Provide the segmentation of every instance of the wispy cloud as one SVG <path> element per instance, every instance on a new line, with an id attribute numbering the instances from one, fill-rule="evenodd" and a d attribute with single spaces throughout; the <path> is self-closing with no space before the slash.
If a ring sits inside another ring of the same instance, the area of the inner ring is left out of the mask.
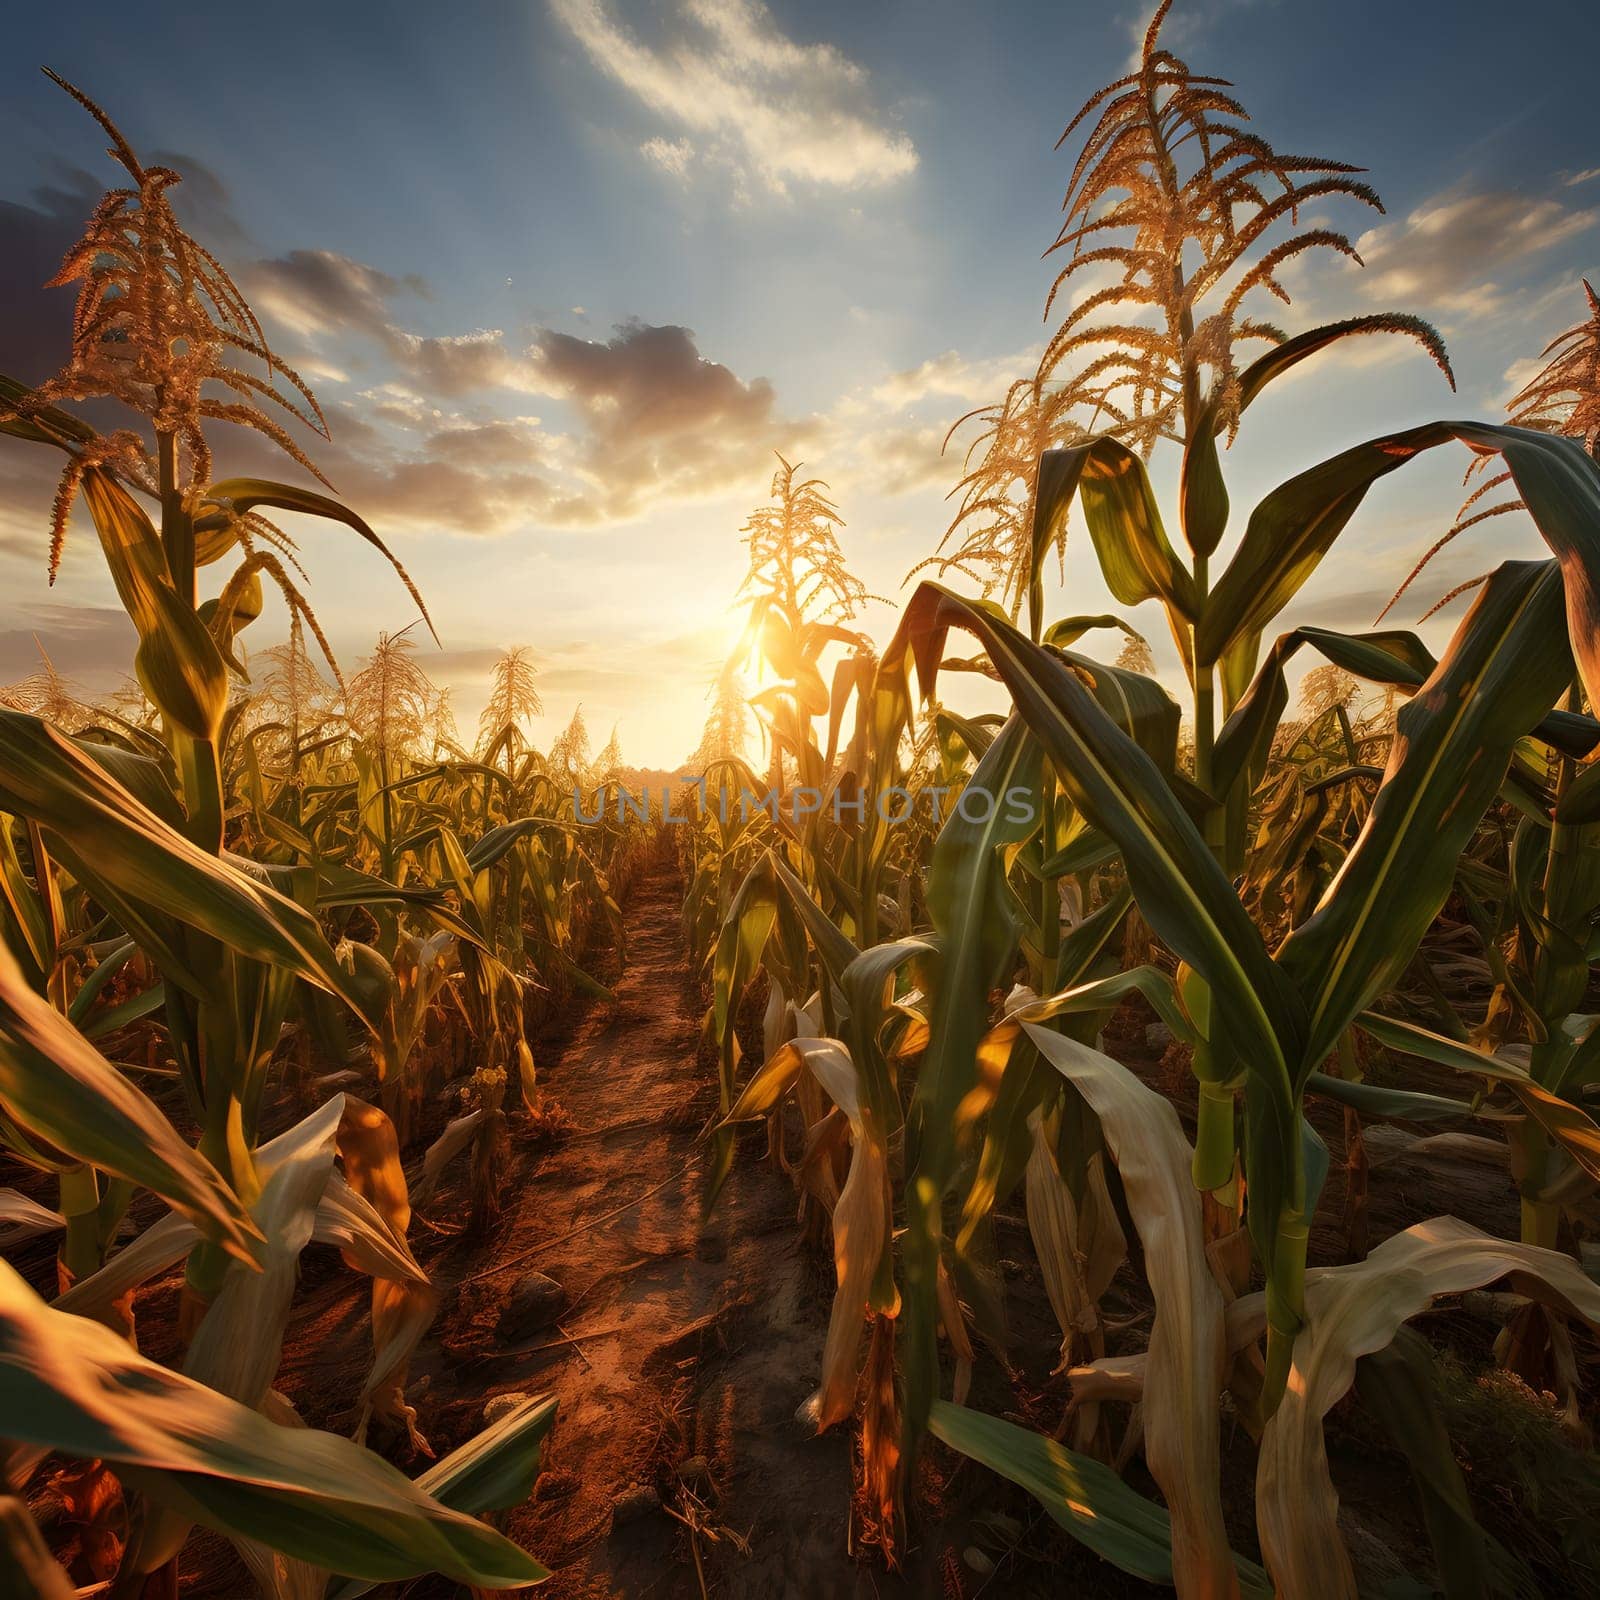
<path id="1" fill-rule="evenodd" d="M 695 153 L 694 145 L 687 139 L 669 140 L 656 135 L 640 144 L 640 153 L 673 177 L 681 179 L 686 176 Z"/>
<path id="2" fill-rule="evenodd" d="M 883 428 L 862 436 L 851 454 L 850 472 L 840 480 L 844 484 L 883 495 L 900 495 L 934 487 L 947 490 L 960 473 L 960 453 L 945 452 L 946 426 L 936 425 Z"/>
<path id="3" fill-rule="evenodd" d="M 1519 192 L 1456 190 L 1427 199 L 1401 220 L 1376 226 L 1361 235 L 1356 246 L 1367 265 L 1360 282 L 1369 299 L 1429 312 L 1480 315 L 1500 307 L 1505 295 L 1504 282 L 1520 275 L 1539 257 L 1595 227 L 1600 220 L 1600 209 L 1573 209 L 1552 198 Z"/>
<path id="4" fill-rule="evenodd" d="M 1162 48 L 1175 53 L 1184 52 L 1203 36 L 1222 14 L 1260 3 L 1262 0 L 1202 0 L 1169 13 L 1163 24 L 1161 36 Z M 1158 6 L 1154 3 L 1142 3 L 1124 20 L 1131 47 L 1126 63 L 1126 70 L 1137 71 L 1141 63 L 1144 39 Z"/>
<path id="5" fill-rule="evenodd" d="M 698 162 L 733 170 L 738 180 L 783 195 L 792 184 L 849 189 L 889 183 L 914 172 L 919 158 L 910 137 L 892 127 L 874 102 L 865 70 L 828 43 L 800 44 L 782 32 L 761 0 L 684 0 L 679 36 L 655 48 L 614 20 L 601 0 L 551 0 L 553 14 L 576 37 L 595 64 L 681 135 L 678 139 L 651 138 L 641 147 L 647 158 L 678 177 Z"/>
<path id="6" fill-rule="evenodd" d="M 953 348 L 909 368 L 894 373 L 871 388 L 871 400 L 878 405 L 900 410 L 915 406 L 932 396 L 953 400 L 971 406 L 1001 399 L 1012 381 L 1030 375 L 1037 366 L 1043 346 L 1034 345 L 1016 353 L 995 358 L 977 359 L 964 356 Z"/>

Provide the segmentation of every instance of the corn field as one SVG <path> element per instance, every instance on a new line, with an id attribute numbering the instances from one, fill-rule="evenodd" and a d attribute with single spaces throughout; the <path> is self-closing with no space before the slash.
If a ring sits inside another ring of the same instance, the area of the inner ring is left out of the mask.
<path id="1" fill-rule="evenodd" d="M 69 349 L 43 384 L 0 379 L 0 435 L 60 469 L 54 504 L 27 507 L 52 582 L 68 549 L 95 543 L 137 646 L 118 694 L 89 695 L 53 657 L 0 692 L 0 1593 L 8 1597 L 421 1594 L 943 1594 L 1478 1597 L 1600 1592 L 1600 1475 L 1592 1452 L 1600 1342 L 1600 302 L 1590 288 L 1497 420 L 1428 420 L 1301 463 L 1251 506 L 1230 498 L 1230 446 L 1298 406 L 1333 361 L 1382 344 L 1456 386 L 1442 333 L 1404 308 L 1296 321 L 1307 263 L 1361 257 L 1327 216 L 1381 211 L 1377 192 L 1343 161 L 1280 154 L 1224 81 L 1180 60 L 1163 0 L 1130 67 L 1066 124 L 1068 171 L 1038 367 L 949 429 L 950 508 L 876 638 L 841 504 L 815 462 L 778 457 L 769 495 L 728 542 L 747 568 L 699 748 L 658 799 L 582 719 L 545 734 L 537 651 L 501 650 L 476 732 L 464 736 L 427 663 L 439 640 L 425 597 L 379 532 L 321 476 L 315 446 L 337 431 L 229 272 L 172 208 L 177 171 L 144 161 L 97 103 L 58 77 L 119 170 L 53 282 L 76 301 Z M 1442 650 L 1382 616 L 1362 633 L 1297 621 L 1297 605 L 1380 479 L 1443 454 L 1460 458 L 1465 501 L 1406 547 L 1402 597 L 1445 605 L 1429 563 L 1457 539 L 1486 565 Z M 623 1254 L 691 1265 L 658 1289 L 674 1338 L 640 1349 L 603 1287 L 566 1297 L 513 1351 L 510 1273 L 564 1264 L 648 1223 Z M 338 660 L 296 540 L 339 540 L 394 622 L 357 661 Z M 672 1128 L 683 1171 L 595 1155 L 581 1185 L 538 1173 L 637 1124 Z M 1496 517 L 1513 514 L 1543 542 L 1538 559 L 1495 560 Z M 285 476 L 218 476 L 243 441 Z M 759 1413 L 728 1371 L 778 1373 Z M 659 1049 L 671 1105 L 629 1076 Z M 1160 677 L 1149 635 L 1165 623 L 1181 676 Z M 776 1312 L 775 1261 L 795 1262 L 793 1308 Z M 1067 551 L 1092 556 L 1099 589 L 1065 579 Z M 253 645 L 269 605 L 288 633 Z"/>

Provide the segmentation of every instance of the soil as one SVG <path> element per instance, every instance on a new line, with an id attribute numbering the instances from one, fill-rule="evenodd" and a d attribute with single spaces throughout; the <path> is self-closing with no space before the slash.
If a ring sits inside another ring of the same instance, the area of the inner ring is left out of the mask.
<path id="1" fill-rule="evenodd" d="M 1122 1575 L 1066 1538 L 1025 1494 L 934 1446 L 893 1569 L 870 1547 L 852 1505 L 852 1429 L 817 1437 L 794 1416 L 816 1383 L 833 1285 L 831 1257 L 797 1229 L 795 1188 L 766 1152 L 764 1130 L 742 1138 L 732 1175 L 713 1210 L 704 1205 L 705 1132 L 716 1110 L 715 1070 L 699 1040 L 705 999 L 689 967 L 680 924 L 681 880 L 665 852 L 645 863 L 626 900 L 627 959 L 602 949 L 589 962 L 613 985 L 614 1001 L 571 1001 L 539 1040 L 540 1085 L 553 1112 L 538 1129 L 515 1117 L 498 1218 L 475 1237 L 461 1228 L 469 1209 L 465 1161 L 412 1220 L 412 1246 L 441 1293 L 439 1314 L 412 1361 L 408 1393 L 422 1431 L 441 1456 L 483 1427 L 485 1403 L 500 1395 L 554 1393 L 560 1405 L 533 1500 L 501 1518 L 503 1529 L 550 1568 L 549 1600 L 675 1600 L 680 1597 L 1171 1595 Z M 330 1249 L 309 1248 L 278 1384 L 310 1424 L 346 1431 L 367 1358 L 367 1291 Z M 1374 1592 L 1402 1566 L 1425 1575 L 1429 1549 L 1405 1463 L 1346 1402 L 1329 1417 L 1328 1444 L 1347 1537 Z M 1050 1377 L 1060 1344 L 1017 1199 L 995 1224 L 1008 1282 L 1008 1361 L 980 1350 L 972 1402 L 1052 1433 L 1067 1401 L 1064 1380 Z M 1516 1196 L 1503 1164 L 1400 1161 L 1370 1172 L 1367 1230 L 1373 1243 L 1420 1218 L 1451 1211 L 1490 1231 L 1516 1237 Z M 1192 1128 L 1193 1081 L 1183 1062 L 1146 1036 L 1152 1015 L 1128 1006 L 1108 1032 L 1107 1049 L 1171 1096 Z M 1309 1111 L 1333 1158 L 1311 1245 L 1313 1263 L 1346 1260 L 1342 1111 L 1314 1100 Z M 240 1600 L 252 1587 L 228 1545 L 202 1532 L 184 1552 L 181 1594 L 212 1600 Z M 1225 1433 L 1224 1494 L 1236 1549 L 1257 1556 L 1251 1513 L 1254 1446 L 1241 1427 Z M 1107 1315 L 1123 1326 L 1112 1351 L 1142 1348 L 1151 1309 L 1136 1252 L 1106 1296 Z M 1454 1309 L 1420 1318 L 1419 1328 L 1475 1371 L 1489 1364 L 1493 1329 Z M 552 1320 L 508 1328 L 508 1305 L 534 1271 L 559 1284 Z M 174 1278 L 139 1297 L 147 1353 L 175 1360 L 153 1344 L 173 1322 Z M 421 1600 L 463 1592 L 437 1577 L 373 1591 Z M 368 1440 L 412 1474 L 427 1466 L 398 1434 Z M 1136 1456 L 1126 1476 L 1140 1492 L 1155 1493 Z"/>

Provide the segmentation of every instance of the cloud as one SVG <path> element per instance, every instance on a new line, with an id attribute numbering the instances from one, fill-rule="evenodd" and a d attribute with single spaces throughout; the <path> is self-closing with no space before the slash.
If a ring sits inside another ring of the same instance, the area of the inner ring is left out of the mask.
<path id="1" fill-rule="evenodd" d="M 353 333 L 377 341 L 414 393 L 450 398 L 493 387 L 527 389 L 528 364 L 505 346 L 504 330 L 484 328 L 453 335 L 424 335 L 408 331 L 396 322 L 393 302 L 405 296 L 428 298 L 428 282 L 416 275 L 397 276 L 332 250 L 299 249 L 252 265 L 242 276 L 255 310 L 317 352 L 330 339 Z"/>
<path id="2" fill-rule="evenodd" d="M 977 408 L 1003 399 L 1010 384 L 1036 370 L 1042 346 L 1036 344 L 1010 354 L 975 359 L 953 348 L 856 388 L 839 399 L 827 414 L 823 454 L 829 462 L 843 464 L 838 479 L 840 489 L 896 497 L 932 487 L 947 491 L 961 476 L 967 433 L 945 448 L 951 425 Z"/>
<path id="3" fill-rule="evenodd" d="M 74 168 L 62 168 L 56 182 L 34 190 L 30 203 L 0 201 L 0 346 L 7 374 L 27 383 L 39 383 L 61 368 L 69 347 L 74 299 L 72 289 L 45 289 L 100 196 L 100 187 L 89 174 Z"/>
<path id="4" fill-rule="evenodd" d="M 29 384 L 39 383 L 61 369 L 69 349 L 75 288 L 45 288 L 103 195 L 104 184 L 88 171 L 52 159 L 48 165 L 49 177 L 24 200 L 0 200 L 0 370 Z M 172 192 L 174 206 L 184 223 L 213 241 L 238 242 L 244 235 L 230 208 L 227 187 L 211 168 L 192 157 L 169 151 L 152 152 L 150 163 L 168 166 L 182 174 L 182 181 Z"/>
<path id="5" fill-rule="evenodd" d="M 408 297 L 429 299 L 430 285 L 418 275 L 396 276 L 369 264 L 329 250 L 299 249 L 245 268 L 242 279 L 255 310 L 323 358 L 328 341 L 353 334 L 377 342 L 402 380 L 395 390 L 449 399 L 494 387 L 526 391 L 531 385 L 527 360 L 506 346 L 504 329 L 484 328 L 453 335 L 425 335 L 408 331 L 397 320 L 393 302 Z"/>
<path id="6" fill-rule="evenodd" d="M 612 19 L 601 0 L 550 0 L 553 14 L 575 36 L 595 64 L 674 128 L 702 140 L 703 159 L 782 196 L 792 183 L 849 189 L 887 184 L 911 174 L 919 159 L 911 139 L 889 126 L 873 102 L 865 69 L 828 44 L 799 44 L 782 32 L 761 0 L 683 0 L 682 15 L 692 26 L 673 41 L 654 49 Z M 676 174 L 697 153 L 693 145 L 652 138 L 643 148 L 646 157 Z"/>
<path id="7" fill-rule="evenodd" d="M 504 329 L 484 328 L 457 334 L 421 334 L 400 326 L 397 305 L 429 296 L 429 284 L 329 250 L 297 249 L 252 265 L 240 275 L 258 312 L 295 345 L 290 358 L 339 382 L 347 378 L 348 340 L 366 344 L 372 357 L 364 370 L 380 380 L 359 391 L 359 404 L 329 404 L 335 445 L 313 442 L 311 455 L 351 500 L 408 526 L 493 534 L 517 525 L 587 526 L 633 519 L 652 502 L 702 497 L 762 479 L 773 447 L 798 444 L 808 429 L 777 417 L 772 385 L 761 377 L 746 382 L 724 365 L 702 358 L 690 329 L 626 321 L 609 341 L 591 341 L 549 328 L 531 330 L 531 343 L 509 339 Z M 534 416 L 496 416 L 507 394 L 544 396 L 560 401 L 575 425 L 566 433 Z"/>
<path id="8" fill-rule="evenodd" d="M 144 157 L 148 165 L 165 166 L 181 174 L 181 181 L 169 194 L 182 224 L 215 251 L 231 253 L 249 245 L 248 231 L 233 209 L 231 190 L 216 171 L 195 157 L 170 150 L 156 149 Z"/>
<path id="9" fill-rule="evenodd" d="M 1501 284 L 1491 280 L 1517 274 L 1534 258 L 1593 228 L 1600 219 L 1600 209 L 1572 210 L 1553 199 L 1507 191 L 1456 191 L 1427 199 L 1402 220 L 1374 227 L 1361 235 L 1356 246 L 1367 265 L 1360 284 L 1369 298 L 1412 308 L 1478 316 L 1496 310 L 1505 298 Z"/>
<path id="10" fill-rule="evenodd" d="M 434 352 L 416 357 L 397 380 L 360 391 L 355 400 L 327 406 L 333 442 L 313 441 L 312 454 L 344 498 L 387 523 L 423 530 L 494 536 L 519 526 L 590 527 L 629 521 L 658 505 L 758 486 L 770 470 L 772 448 L 794 448 L 815 432 L 817 424 L 786 420 L 778 414 L 773 387 L 764 379 L 743 380 L 728 367 L 702 357 L 691 329 L 632 321 L 620 324 L 609 341 L 590 341 L 548 328 L 538 330 L 532 347 L 515 354 L 490 336 L 428 341 Z M 565 420 L 559 426 L 538 415 L 499 416 L 487 409 L 484 392 L 498 386 L 502 362 L 514 365 L 514 387 L 554 401 Z M 281 473 L 283 463 L 254 459 L 271 451 L 251 435 L 229 440 L 228 469 Z M 455 373 L 434 370 L 422 394 L 412 388 L 422 363 L 472 355 Z M 470 397 L 466 409 L 449 410 L 430 402 L 456 390 Z"/>
<path id="11" fill-rule="evenodd" d="M 504 469 L 487 471 L 421 451 L 398 454 L 384 460 L 359 460 L 335 469 L 335 481 L 342 495 L 372 521 L 424 531 L 493 536 L 529 522 L 552 521 L 564 498 L 549 479 L 535 472 Z"/>
<path id="12" fill-rule="evenodd" d="M 41 646 L 64 676 L 82 682 L 86 688 L 102 690 L 128 674 L 138 637 L 121 608 L 51 603 L 32 607 L 26 625 L 0 628 L 0 683 L 14 683 L 39 669 Z"/>
<path id="13" fill-rule="evenodd" d="M 766 472 L 769 448 L 798 442 L 810 430 L 776 417 L 773 386 L 764 378 L 742 380 L 726 366 L 701 357 L 692 331 L 677 325 L 653 326 L 636 320 L 620 324 L 609 342 L 590 341 L 543 329 L 530 355 L 536 387 L 573 408 L 582 425 L 572 465 L 590 488 L 555 511 L 568 520 L 624 520 L 638 514 L 652 499 L 708 496 L 746 483 Z"/>
<path id="14" fill-rule="evenodd" d="M 947 427 L 935 426 L 882 429 L 860 437 L 854 456 L 850 477 L 860 489 L 884 495 L 901 495 L 932 486 L 948 489 L 960 474 L 960 449 L 952 455 L 943 451 Z"/>
<path id="15" fill-rule="evenodd" d="M 550 328 L 423 333 L 405 327 L 406 301 L 428 299 L 428 283 L 327 249 L 295 249 L 242 267 L 238 280 L 286 358 L 323 381 L 345 384 L 355 372 L 365 385 L 350 398 L 325 403 L 334 439 L 305 439 L 309 454 L 350 501 L 391 523 L 420 530 L 492 535 L 518 526 L 587 527 L 631 520 L 655 505 L 759 486 L 770 469 L 772 448 L 797 446 L 816 429 L 779 416 L 772 384 L 703 357 L 690 329 L 628 321 L 607 341 L 591 341 Z M 41 291 L 97 201 L 91 176 L 63 167 L 25 203 L 0 202 L 0 343 L 5 368 L 34 383 L 60 368 L 70 339 L 72 294 Z M 15 490 L 0 507 L 0 554 L 28 554 L 37 538 L 37 513 L 19 514 L 14 507 L 47 505 L 56 460 L 14 460 L 0 462 L 0 490 Z M 296 477 L 293 467 L 256 434 L 222 426 L 216 436 L 219 458 L 228 470 Z M 212 174 L 195 187 L 195 204 L 221 214 L 228 192 Z M 530 394 L 560 402 L 552 423 L 509 401 Z"/>
<path id="16" fill-rule="evenodd" d="M 640 152 L 675 178 L 684 178 L 695 153 L 694 145 L 687 139 L 672 141 L 656 136 L 640 144 Z"/>
<path id="17" fill-rule="evenodd" d="M 971 407 L 1001 399 L 1011 382 L 1034 372 L 1042 349 L 1036 345 L 1011 355 L 981 360 L 964 357 L 953 348 L 923 361 L 915 367 L 896 372 L 872 388 L 871 399 L 878 404 L 897 410 L 905 410 L 932 396 L 949 397 Z"/>
<path id="18" fill-rule="evenodd" d="M 1225 13 L 1258 4 L 1260 0 L 1209 0 L 1209 3 L 1192 3 L 1164 19 L 1160 39 L 1161 48 L 1180 55 L 1189 50 Z M 1156 3 L 1143 3 L 1124 20 L 1131 47 L 1125 66 L 1126 71 L 1137 71 L 1141 65 L 1144 39 L 1157 8 Z"/>
<path id="19" fill-rule="evenodd" d="M 377 268 L 330 250 L 298 249 L 278 257 L 257 262 L 242 275 L 254 308 L 302 337 L 353 329 L 386 341 L 393 335 L 390 301 L 404 292 L 426 296 L 427 284 L 415 275 L 399 279 Z"/>
<path id="20" fill-rule="evenodd" d="M 387 346 L 417 391 L 428 396 L 456 397 L 491 388 L 503 388 L 526 392 L 538 392 L 528 361 L 505 347 L 503 329 L 481 329 L 458 335 L 426 336 L 394 330 Z"/>
<path id="21" fill-rule="evenodd" d="M 931 394 L 959 394 L 966 398 L 970 392 L 970 365 L 952 348 L 937 356 L 926 359 L 916 367 L 897 372 L 873 388 L 872 397 L 882 404 L 898 410 L 911 406 Z"/>

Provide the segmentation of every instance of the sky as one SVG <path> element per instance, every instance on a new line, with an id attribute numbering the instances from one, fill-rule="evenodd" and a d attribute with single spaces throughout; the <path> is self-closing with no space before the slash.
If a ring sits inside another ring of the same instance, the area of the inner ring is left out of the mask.
<path id="1" fill-rule="evenodd" d="M 1126 69 L 1151 8 L 1142 3 L 772 0 L 350 0 L 237 5 L 84 0 L 10 15 L 0 76 L 0 371 L 38 382 L 63 360 L 73 291 L 41 289 L 115 169 L 88 117 L 36 70 L 48 64 L 103 104 L 144 158 L 177 168 L 184 221 L 236 275 L 279 352 L 313 384 L 333 427 L 314 459 L 392 547 L 421 587 L 441 640 L 417 652 L 471 734 L 499 651 L 531 645 L 542 674 L 545 743 L 580 704 L 597 745 L 615 724 L 630 762 L 675 767 L 696 744 L 710 680 L 737 631 L 742 526 L 783 453 L 832 486 L 848 561 L 877 596 L 860 620 L 880 643 L 948 523 L 960 454 L 940 453 L 949 426 L 1037 363 L 1059 210 L 1075 150 L 1053 146 L 1084 98 Z M 1373 340 L 1306 366 L 1250 414 L 1226 465 L 1234 506 L 1361 437 L 1443 416 L 1497 418 L 1549 339 L 1581 319 L 1583 276 L 1600 281 L 1600 140 L 1594 136 L 1593 81 L 1600 17 L 1591 5 L 1545 0 L 1516 9 L 1465 0 L 1178 0 L 1163 37 L 1195 70 L 1227 77 L 1269 141 L 1367 168 L 1387 211 L 1330 207 L 1365 259 L 1297 273 L 1287 328 L 1383 309 L 1422 314 L 1445 333 L 1459 388 L 1408 343 Z M 33 670 L 38 643 L 86 691 L 109 689 L 129 667 L 131 644 L 85 514 L 78 514 L 57 584 L 46 583 L 52 464 L 40 447 L 0 437 L 0 684 Z M 1466 458 L 1442 453 L 1380 483 L 1285 620 L 1363 628 L 1454 513 Z M 297 523 L 314 605 L 344 667 L 416 615 L 404 589 L 364 545 L 341 530 Z M 1501 517 L 1452 544 L 1397 619 L 1408 623 L 1454 583 L 1539 547 L 1531 531 Z M 1085 534 L 1075 529 L 1053 615 L 1108 609 Z M 232 429 L 220 430 L 217 468 L 301 476 Z M 1158 612 L 1135 615 L 1172 680 L 1176 664 Z M 245 638 L 254 652 L 284 636 L 276 601 Z M 1158 450 L 1151 473 L 1169 503 L 1173 464 Z M 1463 601 L 1423 630 L 1437 648 Z"/>

